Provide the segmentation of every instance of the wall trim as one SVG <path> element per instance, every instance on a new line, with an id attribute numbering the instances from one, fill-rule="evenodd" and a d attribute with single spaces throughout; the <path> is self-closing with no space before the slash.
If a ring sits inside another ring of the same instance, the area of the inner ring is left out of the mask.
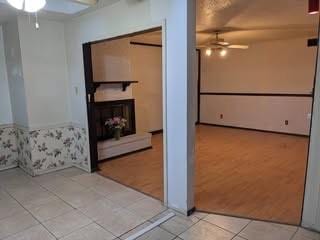
<path id="1" fill-rule="evenodd" d="M 292 133 L 284 132 L 277 131 L 267 130 L 260 129 L 250 128 L 235 126 L 219 124 L 215 124 L 203 122 L 200 122 L 197 124 L 202 125 L 203 125 L 215 127 L 221 127 L 237 129 L 244 130 L 253 131 L 269 133 L 280 134 L 293 136 L 302 137 L 310 137 L 309 135 L 301 134 Z"/>
<path id="2" fill-rule="evenodd" d="M 0 167 L 0 172 L 3 171 L 15 168 L 19 168 L 19 165 L 10 165 L 12 166 L 8 166 L 1 168 Z"/>
<path id="3" fill-rule="evenodd" d="M 37 176 L 50 173 L 58 171 L 69 168 L 74 167 L 78 167 L 74 164 L 66 164 L 68 165 L 58 167 L 53 169 L 49 169 L 41 171 L 35 171 L 33 176 Z M 87 169 L 86 171 L 88 171 Z"/>
<path id="4" fill-rule="evenodd" d="M 140 42 L 130 41 L 130 44 L 133 45 L 147 46 L 152 47 L 157 47 L 162 48 L 162 44 L 156 44 L 148 43 Z"/>
<path id="5" fill-rule="evenodd" d="M 15 128 L 15 124 L 0 124 L 0 129 L 9 128 Z"/>
<path id="6" fill-rule="evenodd" d="M 313 93 L 258 93 L 232 92 L 200 92 L 200 95 L 215 95 L 234 96 L 263 96 L 280 97 L 313 97 Z"/>

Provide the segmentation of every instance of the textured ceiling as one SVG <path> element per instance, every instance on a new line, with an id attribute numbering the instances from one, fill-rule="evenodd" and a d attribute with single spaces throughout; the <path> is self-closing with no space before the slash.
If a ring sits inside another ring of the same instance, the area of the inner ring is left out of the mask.
<path id="1" fill-rule="evenodd" d="M 212 37 L 212 32 L 219 31 L 223 32 L 220 36 L 226 39 L 226 41 L 239 43 L 243 44 L 274 39 L 282 39 L 302 37 L 313 37 L 317 35 L 317 31 L 318 15 L 310 15 L 307 13 L 308 9 L 308 0 L 197 0 L 197 38 L 199 44 L 207 41 Z"/>

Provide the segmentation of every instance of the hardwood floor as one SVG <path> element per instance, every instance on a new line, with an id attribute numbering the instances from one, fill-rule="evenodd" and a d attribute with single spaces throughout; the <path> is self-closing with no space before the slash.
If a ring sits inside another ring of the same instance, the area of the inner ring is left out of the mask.
<path id="1" fill-rule="evenodd" d="M 204 211 L 271 221 L 294 224 L 300 224 L 304 186 L 308 144 L 308 138 L 254 131 L 199 125 L 197 129 L 195 176 L 195 204 L 197 209 Z M 101 174 L 159 199 L 163 198 L 162 134 L 153 136 L 153 149 L 133 154 L 100 164 Z"/>

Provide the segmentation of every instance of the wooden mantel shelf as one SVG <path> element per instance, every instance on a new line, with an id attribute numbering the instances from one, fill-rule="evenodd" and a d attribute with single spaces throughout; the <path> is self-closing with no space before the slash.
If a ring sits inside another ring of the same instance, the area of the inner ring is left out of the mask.
<path id="1" fill-rule="evenodd" d="M 95 92 L 97 88 L 102 85 L 111 84 L 121 84 L 122 86 L 122 91 L 126 91 L 126 88 L 132 84 L 133 83 L 138 83 L 138 81 L 101 81 L 97 82 L 93 82 L 95 88 Z"/>

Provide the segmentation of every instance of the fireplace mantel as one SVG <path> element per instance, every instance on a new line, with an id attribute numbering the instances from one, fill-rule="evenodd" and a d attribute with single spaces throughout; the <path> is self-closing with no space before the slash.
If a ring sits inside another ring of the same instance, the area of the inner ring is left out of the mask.
<path id="1" fill-rule="evenodd" d="M 121 84 L 122 86 L 122 91 L 126 91 L 126 88 L 132 84 L 133 83 L 138 83 L 138 81 L 96 81 L 98 82 L 93 82 L 94 88 L 95 93 L 97 89 L 97 88 L 102 85 L 113 84 Z"/>

